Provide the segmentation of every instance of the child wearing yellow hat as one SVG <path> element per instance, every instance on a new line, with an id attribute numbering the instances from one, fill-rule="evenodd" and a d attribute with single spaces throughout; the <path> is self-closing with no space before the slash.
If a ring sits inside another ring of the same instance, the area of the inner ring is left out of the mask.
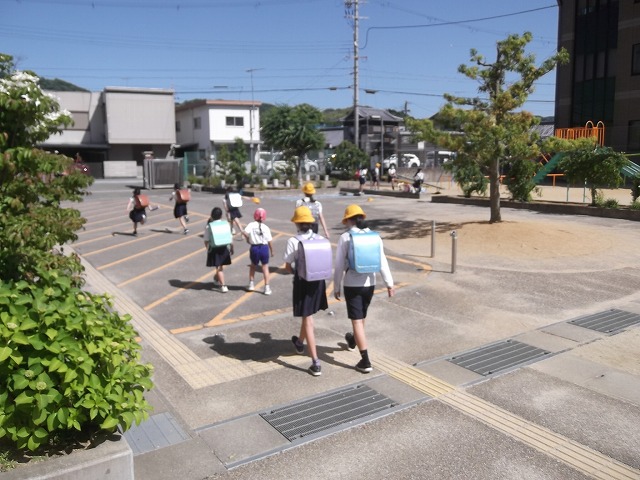
<path id="1" fill-rule="evenodd" d="M 341 289 L 343 285 L 348 317 L 352 323 L 353 332 L 346 333 L 345 338 L 349 350 L 353 350 L 357 347 L 360 351 L 361 359 L 355 367 L 359 372 L 368 373 L 372 371 L 372 366 L 368 356 L 368 347 L 365 332 L 365 324 L 368 308 L 372 300 L 376 282 L 376 273 L 360 273 L 350 267 L 349 256 L 353 235 L 370 232 L 365 223 L 366 214 L 360 206 L 355 204 L 347 206 L 342 222 L 349 229 L 340 236 L 336 250 L 334 266 L 334 296 L 337 300 L 341 299 Z M 394 283 L 384 251 L 382 241 L 379 239 L 379 272 L 386 286 L 389 298 L 394 295 Z"/>
<path id="2" fill-rule="evenodd" d="M 322 204 L 317 200 L 314 197 L 316 190 L 312 182 L 308 182 L 303 186 L 302 190 L 305 195 L 303 198 L 296 201 L 296 207 L 305 206 L 309 208 L 314 219 L 312 226 L 313 233 L 318 233 L 319 227 L 319 223 L 323 227 L 324 235 L 327 239 L 330 238 L 329 232 L 327 228 L 323 214 Z"/>
<path id="3" fill-rule="evenodd" d="M 294 274 L 293 287 L 293 317 L 302 317 L 302 321 L 299 336 L 295 336 L 291 339 L 298 354 L 303 354 L 305 340 L 307 344 L 312 363 L 308 370 L 312 376 L 321 376 L 321 368 L 317 353 L 315 340 L 313 315 L 320 310 L 326 310 L 328 305 L 325 280 L 308 281 L 300 277 L 297 272 L 297 266 L 300 240 L 296 237 L 308 239 L 315 235 L 311 227 L 315 220 L 309 208 L 305 206 L 299 206 L 295 210 L 291 221 L 296 224 L 297 235 L 288 239 L 285 250 L 284 257 L 285 267 L 288 272 Z"/>

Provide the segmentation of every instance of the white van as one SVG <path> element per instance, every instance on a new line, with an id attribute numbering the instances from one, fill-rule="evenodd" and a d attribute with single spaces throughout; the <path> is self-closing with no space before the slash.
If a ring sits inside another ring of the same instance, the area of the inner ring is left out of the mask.
<path id="1" fill-rule="evenodd" d="M 449 162 L 456 157 L 456 152 L 441 150 L 436 151 L 431 151 L 427 152 L 426 159 L 426 167 L 440 166 Z"/>

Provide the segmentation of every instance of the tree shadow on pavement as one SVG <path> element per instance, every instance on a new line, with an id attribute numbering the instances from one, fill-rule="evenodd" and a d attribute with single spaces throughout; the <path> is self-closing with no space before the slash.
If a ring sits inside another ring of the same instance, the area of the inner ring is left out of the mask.
<path id="1" fill-rule="evenodd" d="M 377 231 L 390 240 L 397 240 L 413 238 L 431 237 L 432 220 L 426 220 L 376 219 L 367 220 L 367 224 L 371 230 Z M 456 229 L 461 228 L 462 224 L 452 223 L 436 222 L 436 233 L 445 233 Z"/>

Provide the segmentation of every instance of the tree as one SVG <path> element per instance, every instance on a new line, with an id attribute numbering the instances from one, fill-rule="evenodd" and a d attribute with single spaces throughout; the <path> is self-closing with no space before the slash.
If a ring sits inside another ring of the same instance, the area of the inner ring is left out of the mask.
<path id="1" fill-rule="evenodd" d="M 598 188 L 605 187 L 618 187 L 622 181 L 621 169 L 628 163 L 628 159 L 621 153 L 615 151 L 609 147 L 591 146 L 584 146 L 568 151 L 558 164 L 558 168 L 563 171 L 568 181 L 574 183 L 584 184 L 591 190 L 592 206 L 597 205 L 598 195 Z"/>
<path id="2" fill-rule="evenodd" d="M 526 32 L 521 36 L 514 34 L 497 43 L 496 59 L 491 64 L 473 48 L 470 53 L 473 66 L 461 65 L 457 70 L 467 77 L 479 82 L 478 92 L 489 97 L 462 98 L 446 94 L 447 103 L 438 114 L 441 122 L 447 125 L 459 125 L 463 134 L 459 135 L 435 130 L 432 123 L 427 120 L 408 120 L 407 124 L 411 130 L 418 132 L 418 138 L 428 140 L 459 153 L 458 157 L 466 161 L 471 160 L 479 164 L 480 170 L 488 170 L 490 194 L 490 222 L 500 222 L 500 181 L 501 167 L 507 162 L 516 159 L 535 159 L 539 154 L 538 137 L 531 128 L 538 121 L 530 112 L 516 110 L 522 106 L 533 91 L 535 82 L 554 68 L 556 64 L 568 62 L 568 53 L 562 50 L 536 67 L 534 55 L 525 53 L 525 48 L 532 38 L 531 33 Z"/>
<path id="3" fill-rule="evenodd" d="M 60 110 L 57 99 L 43 93 L 34 73 L 15 71 L 12 57 L 0 54 L 0 380 L 0 442 L 21 449 L 35 450 L 46 445 L 61 449 L 100 433 L 112 433 L 120 426 L 124 430 L 148 417 L 150 406 L 143 397 L 143 392 L 151 387 L 151 367 L 140 363 L 140 347 L 128 317 L 115 313 L 110 297 L 82 291 L 82 266 L 77 255 L 61 255 L 62 245 L 77 238 L 75 232 L 85 223 L 76 209 L 61 206 L 66 201 L 80 201 L 92 179 L 72 168 L 73 159 L 36 148 L 37 144 L 71 123 L 71 115 Z"/>
<path id="4" fill-rule="evenodd" d="M 335 158 L 333 162 L 333 168 L 346 171 L 350 173 L 355 171 L 360 165 L 368 165 L 369 161 L 368 155 L 354 144 L 349 141 L 344 141 L 337 146 L 335 153 Z"/>
<path id="5" fill-rule="evenodd" d="M 262 126 L 262 135 L 266 143 L 274 149 L 283 151 L 285 158 L 295 164 L 299 179 L 302 180 L 302 168 L 304 164 L 305 157 L 308 152 L 322 148 L 324 144 L 324 135 L 315 127 L 322 122 L 322 112 L 307 104 L 302 104 L 294 107 L 283 105 L 278 106 L 270 110 L 265 116 Z"/>
<path id="6" fill-rule="evenodd" d="M 92 179 L 71 168 L 73 160 L 67 157 L 35 148 L 36 144 L 45 140 L 72 121 L 68 112 L 60 111 L 57 101 L 51 96 L 43 93 L 38 84 L 38 77 L 28 72 L 12 71 L 13 64 L 11 56 L 3 55 L 0 59 L 0 70 L 6 73 L 0 80 L 0 278 L 4 280 L 35 279 L 44 270 L 61 268 L 71 274 L 78 274 L 83 268 L 74 256 L 56 255 L 53 247 L 77 239 L 76 231 L 82 227 L 84 221 L 77 210 L 70 208 L 62 208 L 62 202 L 80 200 Z"/>

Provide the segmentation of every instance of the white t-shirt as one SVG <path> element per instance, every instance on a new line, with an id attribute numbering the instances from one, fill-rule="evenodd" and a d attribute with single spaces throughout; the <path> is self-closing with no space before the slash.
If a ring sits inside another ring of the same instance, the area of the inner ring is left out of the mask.
<path id="1" fill-rule="evenodd" d="M 244 229 L 245 233 L 249 236 L 249 242 L 253 245 L 268 244 L 268 242 L 272 241 L 272 235 L 269 227 L 263 223 L 257 221 L 253 221 L 248 224 Z"/>

